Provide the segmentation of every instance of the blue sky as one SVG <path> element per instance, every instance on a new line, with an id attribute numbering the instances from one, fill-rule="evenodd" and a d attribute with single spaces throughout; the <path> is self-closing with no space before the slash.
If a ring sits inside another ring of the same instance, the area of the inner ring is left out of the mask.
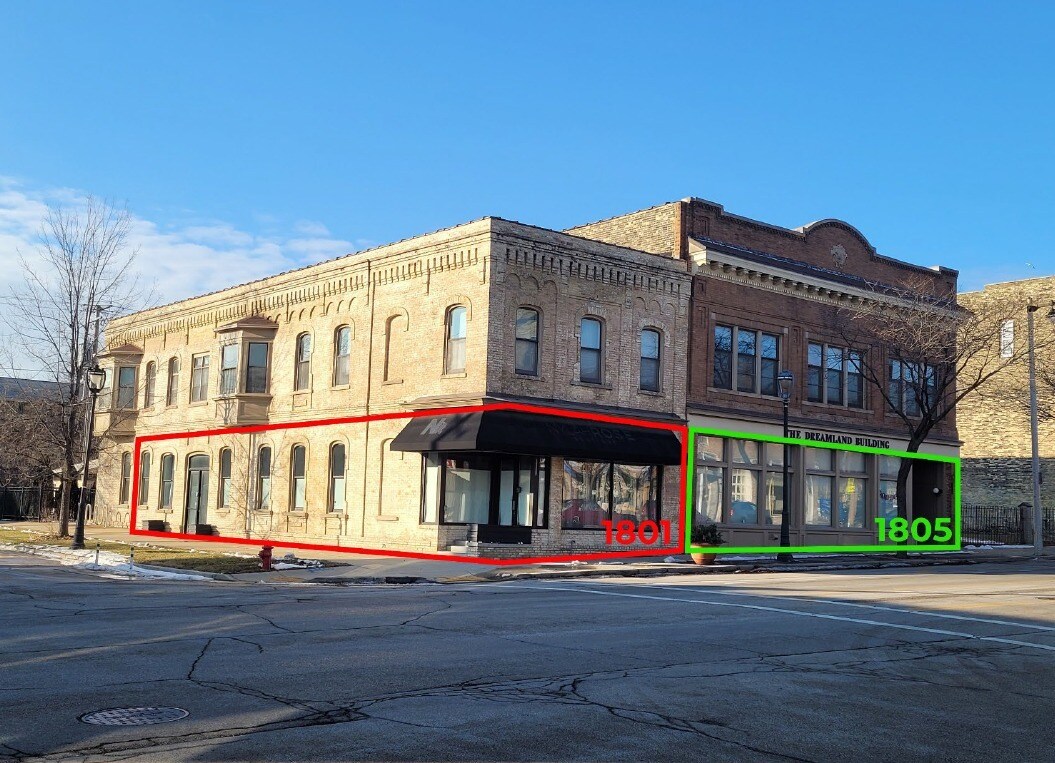
<path id="1" fill-rule="evenodd" d="M 0 14 L 0 250 L 24 240 L 42 203 L 87 192 L 128 202 L 144 241 L 164 242 L 188 253 L 154 271 L 163 295 L 177 297 L 491 214 L 557 229 L 691 195 L 718 201 L 732 212 L 791 227 L 832 216 L 853 223 L 885 254 L 926 265 L 941 264 L 962 270 L 961 286 L 1055 273 L 1055 63 L 1052 4 L 740 2 L 301 3 L 7 2 Z"/>

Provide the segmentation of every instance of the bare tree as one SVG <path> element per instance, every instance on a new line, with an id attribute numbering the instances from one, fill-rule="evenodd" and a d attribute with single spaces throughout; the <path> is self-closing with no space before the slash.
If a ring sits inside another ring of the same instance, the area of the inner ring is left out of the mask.
<path id="1" fill-rule="evenodd" d="M 21 367 L 35 366 L 42 377 L 57 383 L 49 401 L 59 412 L 58 417 L 38 417 L 34 423 L 55 454 L 62 485 L 59 506 L 59 535 L 68 536 L 72 494 L 82 453 L 85 430 L 85 373 L 94 362 L 99 334 L 108 317 L 139 307 L 145 299 L 133 265 L 139 251 L 128 247 L 131 220 L 128 211 L 89 196 L 77 207 L 50 207 L 43 221 L 37 247 L 31 255 L 19 252 L 25 281 L 12 292 L 4 318 L 8 326 L 13 353 Z M 86 475 L 89 464 L 82 464 Z"/>
<path id="2" fill-rule="evenodd" d="M 1003 374 L 1019 366 L 1027 351 L 1024 341 L 1001 347 L 1001 327 L 1008 318 L 1022 312 L 1028 299 L 1016 290 L 1009 290 L 997 297 L 973 304 L 970 309 L 958 304 L 955 289 L 936 288 L 931 278 L 920 277 L 909 280 L 898 288 L 876 286 L 873 295 L 850 302 L 837 311 L 834 328 L 849 347 L 865 351 L 867 360 L 861 364 L 861 373 L 887 411 L 893 413 L 905 434 L 908 452 L 918 452 L 933 430 L 953 413 L 961 401 L 984 390 Z M 914 459 L 902 459 L 897 478 L 897 503 L 901 513 L 907 505 L 907 481 Z M 1052 337 L 1043 339 L 1050 347 Z"/>

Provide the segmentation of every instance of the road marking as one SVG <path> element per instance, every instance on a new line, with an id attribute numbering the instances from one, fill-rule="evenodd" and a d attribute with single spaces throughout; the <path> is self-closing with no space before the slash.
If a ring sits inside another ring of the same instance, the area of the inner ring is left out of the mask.
<path id="1" fill-rule="evenodd" d="M 545 590 L 661 601 L 700 604 L 710 606 L 735 608 L 769 612 L 836 621 L 920 632 L 1027 647 L 1055 652 L 1055 646 L 1046 645 L 999 637 L 987 636 L 979 636 L 971 633 L 885 622 L 861 618 L 854 618 L 758 605 L 718 602 L 695 599 L 624 593 L 611 591 L 601 591 L 584 587 L 565 587 L 541 585 L 520 585 L 502 582 L 503 587 L 533 590 Z"/>
<path id="2" fill-rule="evenodd" d="M 893 607 L 836 600 L 736 592 L 721 591 L 706 589 L 703 593 L 726 596 L 736 596 L 775 599 L 793 602 L 808 602 L 822 604 L 826 604 L 921 616 L 993 624 L 1051 632 L 1055 632 L 1055 627 L 988 618 L 982 618 Z M 674 591 L 679 591 L 684 589 L 667 586 L 654 586 L 654 589 Z M 632 585 L 630 584 L 615 584 L 619 585 Z"/>

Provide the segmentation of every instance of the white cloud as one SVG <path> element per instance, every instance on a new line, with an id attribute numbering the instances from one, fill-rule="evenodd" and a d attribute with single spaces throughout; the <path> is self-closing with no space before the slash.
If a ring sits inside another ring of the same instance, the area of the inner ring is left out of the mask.
<path id="1" fill-rule="evenodd" d="M 346 254 L 363 247 L 352 242 L 334 238 L 321 222 L 302 220 L 294 223 L 292 232 L 285 235 L 276 232 L 276 218 L 269 218 L 268 234 L 243 230 L 223 221 L 172 226 L 132 214 L 129 244 L 139 250 L 136 266 L 145 284 L 153 284 L 155 301 L 162 304 L 217 290 Z M 49 205 L 76 206 L 85 196 L 70 189 L 27 189 L 13 179 L 0 176 L 0 294 L 7 295 L 24 281 L 20 255 L 32 264 L 42 222 Z"/>

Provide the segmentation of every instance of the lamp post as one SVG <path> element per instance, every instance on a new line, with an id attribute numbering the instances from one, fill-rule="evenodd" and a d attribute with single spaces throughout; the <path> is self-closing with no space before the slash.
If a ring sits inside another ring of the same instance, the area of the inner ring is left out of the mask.
<path id="1" fill-rule="evenodd" d="M 789 403 L 794 381 L 793 374 L 788 370 L 782 370 L 777 376 L 783 407 L 783 435 L 785 439 L 783 446 L 782 506 L 780 532 L 780 548 L 785 549 L 790 548 L 790 527 L 789 523 L 790 501 L 789 469 L 790 451 L 790 446 L 787 440 L 789 436 Z M 793 561 L 793 555 L 785 550 L 777 555 L 778 561 L 785 562 Z"/>
<path id="2" fill-rule="evenodd" d="M 87 370 L 85 383 L 89 394 L 89 405 L 87 413 L 84 453 L 81 475 L 81 489 L 78 503 L 75 533 L 71 545 L 71 549 L 83 549 L 85 545 L 84 533 L 85 521 L 87 488 L 91 442 L 94 428 L 94 415 L 97 396 L 104 386 L 105 380 L 105 372 L 95 364 Z"/>
<path id="3" fill-rule="evenodd" d="M 1028 356 L 1030 409 L 1032 480 L 1033 504 L 1032 508 L 1034 556 L 1040 556 L 1043 550 L 1043 511 L 1040 498 L 1040 486 L 1041 480 L 1039 456 L 1038 409 L 1038 399 L 1036 375 L 1034 314 L 1040 307 L 1031 300 L 1027 306 Z M 1047 315 L 1049 321 L 1055 322 L 1055 300 Z"/>

